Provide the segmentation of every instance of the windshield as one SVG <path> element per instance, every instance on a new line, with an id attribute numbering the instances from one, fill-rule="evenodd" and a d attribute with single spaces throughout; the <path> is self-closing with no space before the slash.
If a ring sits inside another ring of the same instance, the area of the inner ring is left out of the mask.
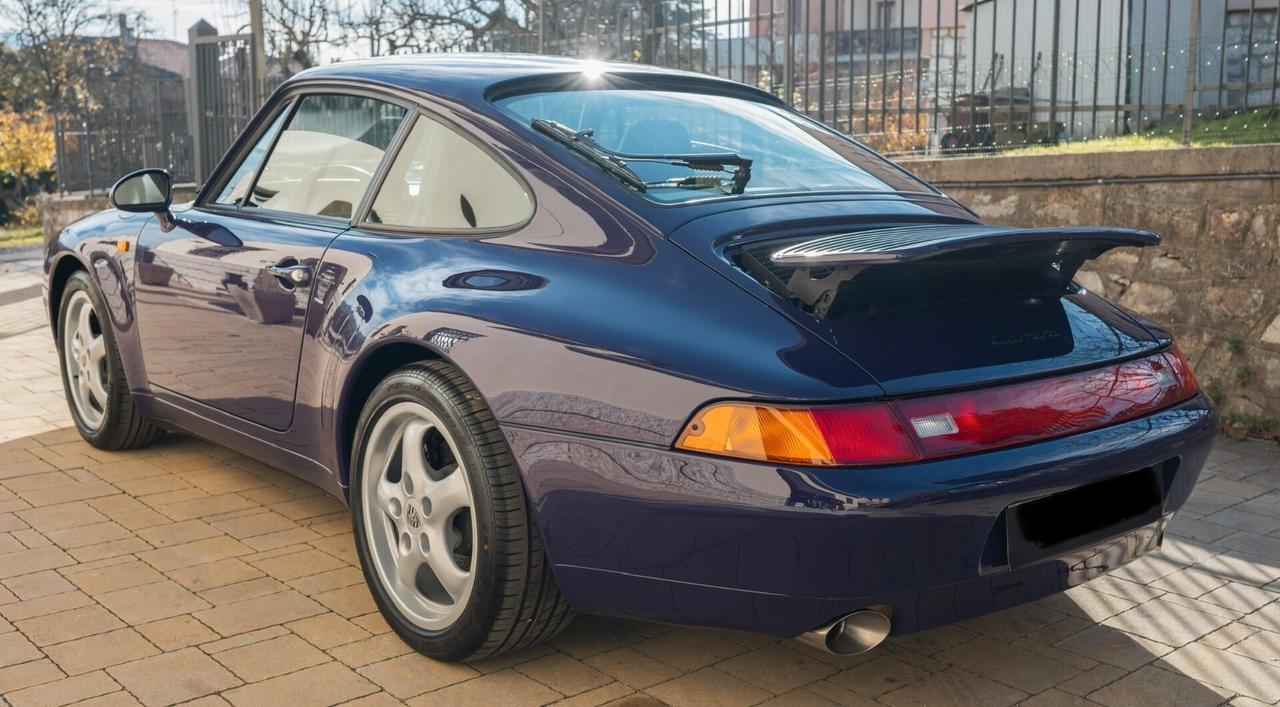
<path id="1" fill-rule="evenodd" d="M 602 89 L 594 90 L 564 90 L 511 96 L 494 101 L 499 108 L 527 124 L 558 124 L 589 137 L 600 149 L 622 155 L 629 171 L 652 188 L 638 189 L 654 200 L 671 203 L 714 196 L 823 191 L 919 192 L 932 190 L 877 155 L 838 134 L 773 105 L 730 96 L 633 89 Z M 749 160 L 749 177 L 739 189 L 724 174 L 680 160 L 634 160 L 627 156 L 715 155 L 736 156 Z M 636 181 L 613 169 L 605 170 L 634 188 Z"/>

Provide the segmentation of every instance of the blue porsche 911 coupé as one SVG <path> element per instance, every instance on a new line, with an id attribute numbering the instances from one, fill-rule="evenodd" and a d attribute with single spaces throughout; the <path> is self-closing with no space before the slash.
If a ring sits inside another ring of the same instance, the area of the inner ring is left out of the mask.
<path id="1" fill-rule="evenodd" d="M 1217 414 L 1166 331 L 1072 282 L 1082 263 L 1112 249 L 1155 245 L 1156 234 L 1113 228 L 1022 229 L 984 225 L 970 211 L 858 143 L 794 111 L 766 92 L 717 78 L 639 66 L 520 56 L 445 55 L 352 61 L 304 71 L 276 90 L 189 203 L 173 205 L 168 173 L 142 169 L 116 183 L 112 208 L 67 227 L 47 248 L 47 297 L 70 407 L 83 438 L 105 450 L 142 447 L 169 428 L 205 437 L 315 483 L 350 503 L 356 547 L 372 596 L 394 631 L 421 653 L 456 661 L 516 650 L 555 635 L 577 611 L 804 638 L 841 654 L 869 650 L 882 640 L 1034 600 L 1086 581 L 1160 546 L 1167 523 L 1189 497 L 1217 431 Z"/>

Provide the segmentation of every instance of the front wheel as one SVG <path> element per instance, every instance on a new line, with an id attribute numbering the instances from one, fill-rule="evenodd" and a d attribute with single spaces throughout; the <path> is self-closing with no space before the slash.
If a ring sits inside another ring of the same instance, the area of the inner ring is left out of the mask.
<path id="1" fill-rule="evenodd" d="M 442 361 L 410 365 L 391 374 L 372 394 L 357 425 L 350 492 L 355 540 L 366 578 L 379 609 L 397 634 L 417 651 L 441 660 L 465 660 L 490 656 L 529 646 L 555 635 L 571 620 L 572 612 L 555 585 L 512 454 L 491 413 L 467 378 Z"/>
<path id="2" fill-rule="evenodd" d="M 71 275 L 64 287 L 58 311 L 57 344 L 65 393 L 74 422 L 82 437 L 95 447 L 108 450 L 130 449 L 147 446 L 161 434 L 162 430 L 138 412 L 126 380 L 122 362 L 110 322 L 105 316 L 106 306 L 86 273 L 79 270 Z"/>

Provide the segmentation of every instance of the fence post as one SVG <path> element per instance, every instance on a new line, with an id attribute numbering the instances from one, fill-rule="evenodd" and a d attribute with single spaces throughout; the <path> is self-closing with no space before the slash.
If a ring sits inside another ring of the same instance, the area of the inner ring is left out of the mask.
<path id="1" fill-rule="evenodd" d="M 1061 138 L 1057 130 L 1057 114 L 1059 90 L 1058 82 L 1059 74 L 1060 26 L 1061 0 L 1054 0 L 1053 9 L 1053 33 L 1051 49 L 1050 94 L 1049 121 L 1048 130 L 1055 145 Z"/>
<path id="2" fill-rule="evenodd" d="M 266 67 L 264 37 L 262 0 L 249 0 L 250 12 L 250 22 L 253 46 L 252 51 L 253 68 L 252 72 L 254 83 L 252 94 L 255 104 L 259 105 L 266 99 Z"/>
<path id="3" fill-rule="evenodd" d="M 784 100 L 788 106 L 793 106 L 794 94 L 794 64 L 794 38 L 792 14 L 792 4 L 794 0 L 783 0 L 783 22 L 785 29 L 784 76 Z"/>
<path id="4" fill-rule="evenodd" d="M 1198 45 L 1200 0 L 1191 0 L 1190 25 L 1188 33 L 1187 66 L 1185 89 L 1183 104 L 1182 145 L 1189 146 L 1192 129 L 1192 115 L 1194 108 L 1195 87 L 1198 68 Z"/>
<path id="5" fill-rule="evenodd" d="M 188 29 L 188 60 L 187 97 L 188 128 L 192 138 L 192 147 L 194 160 L 195 180 L 198 184 L 202 182 L 210 165 L 206 164 L 204 145 L 206 139 L 204 120 L 204 105 L 205 93 L 202 89 L 206 81 L 217 81 L 216 55 L 213 67 L 206 66 L 202 59 L 205 52 L 201 51 L 203 47 L 199 40 L 203 37 L 217 35 L 217 30 L 202 18 Z M 212 77 L 206 74 L 212 69 Z"/>

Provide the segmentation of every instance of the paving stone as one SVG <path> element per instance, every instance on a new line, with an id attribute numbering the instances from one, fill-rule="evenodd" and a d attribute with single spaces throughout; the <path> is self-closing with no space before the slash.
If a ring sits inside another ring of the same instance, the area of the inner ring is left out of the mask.
<path id="1" fill-rule="evenodd" d="M 66 674 L 73 675 L 89 672 L 157 654 L 158 649 L 137 632 L 130 627 L 45 647 L 44 651 Z"/>
<path id="2" fill-rule="evenodd" d="M 985 637 L 980 637 L 938 654 L 938 659 L 963 668 L 969 672 L 992 679 L 1030 694 L 1038 693 L 1079 674 L 1080 670 L 1066 663 Z"/>
<path id="3" fill-rule="evenodd" d="M 119 690 L 120 686 L 104 673 L 100 671 L 77 676 L 65 678 L 5 694 L 4 698 L 13 707 L 45 707 L 51 705 L 65 705 Z"/>
<path id="4" fill-rule="evenodd" d="M 604 686 L 590 690 L 570 698 L 556 702 L 557 707 L 589 707 L 607 704 L 617 706 L 621 699 L 641 697 L 652 699 L 634 692 L 629 686 L 618 682 L 612 682 Z M 802 707 L 803 703 L 796 702 L 797 707 Z"/>
<path id="5" fill-rule="evenodd" d="M 1268 703 L 1280 702 L 1280 665 L 1255 660 L 1246 656 L 1196 643 L 1185 646 L 1163 657 L 1161 661 L 1187 677 Z"/>
<path id="6" fill-rule="evenodd" d="M 868 696 L 877 697 L 909 683 L 916 682 L 930 674 L 926 671 L 893 657 L 882 656 L 873 658 L 851 668 L 844 670 L 830 678 L 831 682 L 854 692 Z"/>
<path id="7" fill-rule="evenodd" d="M 221 536 L 139 553 L 138 557 L 162 572 L 169 572 L 173 570 L 205 564 L 250 553 L 251 549 L 235 540 L 225 536 Z"/>
<path id="8" fill-rule="evenodd" d="M 1259 631 L 1228 647 L 1230 651 L 1261 661 L 1280 664 L 1280 634 L 1269 631 Z M 1213 646 L 1220 648 L 1225 648 L 1225 646 Z"/>
<path id="9" fill-rule="evenodd" d="M 737 705 L 752 705 L 771 697 L 770 693 L 741 681 L 713 667 L 708 667 L 650 688 L 645 692 L 667 704 L 694 707 L 729 707 Z"/>
<path id="10" fill-rule="evenodd" d="M 1023 707 L 1093 707 L 1097 704 L 1070 693 L 1055 689 L 1051 689 L 1033 696 L 1019 704 Z"/>
<path id="11" fill-rule="evenodd" d="M 628 647 L 622 647 L 587 657 L 584 662 L 617 680 L 639 690 L 670 680 L 680 675 L 680 671 L 673 667 Z"/>
<path id="12" fill-rule="evenodd" d="M 1000 640 L 1012 641 L 1058 621 L 1065 617 L 1061 611 L 1036 603 L 1021 605 L 975 618 L 963 623 L 965 627 Z"/>
<path id="13" fill-rule="evenodd" d="M 238 707 L 275 707 L 286 704 L 330 705 L 351 700 L 378 691 L 378 687 L 339 663 L 332 662 L 302 670 L 231 690 L 224 695 L 227 700 Z"/>
<path id="14" fill-rule="evenodd" d="M 180 616 L 140 625 L 138 629 L 146 638 L 163 650 L 170 651 L 207 642 L 215 639 L 219 636 L 206 626 L 190 616 Z"/>
<path id="15" fill-rule="evenodd" d="M 296 636 L 289 634 L 282 636 L 215 653 L 215 659 L 246 682 L 255 682 L 327 662 L 331 660 L 328 656 Z"/>
<path id="16" fill-rule="evenodd" d="M 149 584 L 164 579 L 163 575 L 150 566 L 137 560 L 131 560 L 126 562 L 83 569 L 79 567 L 64 570 L 68 579 L 88 595 L 98 595 L 145 584 Z"/>
<path id="17" fill-rule="evenodd" d="M 1111 665 L 1100 664 L 1076 677 L 1059 684 L 1056 689 L 1080 696 L 1086 695 L 1104 686 L 1114 682 L 1128 673 Z"/>
<path id="18" fill-rule="evenodd" d="M 947 705 L 951 707 L 999 707 L 1013 704 L 1026 697 L 1025 693 L 954 667 L 938 673 L 933 674 L 880 696 L 880 701 L 893 707 L 926 707 L 936 705 Z"/>
<path id="19" fill-rule="evenodd" d="M 1096 625 L 1059 642 L 1056 647 L 1126 670 L 1134 670 L 1173 650 L 1170 646 L 1103 625 Z"/>
<path id="20" fill-rule="evenodd" d="M 21 633 L 16 631 L 0 634 L 0 668 L 42 658 L 43 654 L 34 644 Z"/>
<path id="21" fill-rule="evenodd" d="M 1198 567 L 1191 567 L 1177 571 L 1150 584 L 1151 588 L 1174 593 L 1193 598 L 1203 595 L 1227 583 L 1227 579 Z"/>
<path id="22" fill-rule="evenodd" d="M 9 579 L 4 582 L 5 587 L 18 597 L 25 600 L 34 599 L 65 592 L 75 589 L 73 585 L 55 571 L 47 570 Z"/>
<path id="23" fill-rule="evenodd" d="M 186 648 L 175 652 L 166 653 L 108 668 L 106 672 L 146 705 L 165 705 L 190 700 L 232 688 L 242 683 L 232 673 L 196 648 Z"/>
<path id="24" fill-rule="evenodd" d="M 1173 602 L 1167 597 L 1159 597 L 1104 621 L 1104 625 L 1175 647 L 1184 645 L 1227 624 L 1230 620 L 1219 615 Z"/>
<path id="25" fill-rule="evenodd" d="M 71 640 L 124 627 L 123 622 L 98 605 L 92 605 L 54 614 L 46 615 L 15 622 L 15 626 L 37 645 L 44 646 Z"/>
<path id="26" fill-rule="evenodd" d="M 172 579 L 192 591 L 197 592 L 236 583 L 263 576 L 262 572 L 238 559 L 232 558 L 225 560 L 210 562 L 165 573 Z"/>
<path id="27" fill-rule="evenodd" d="M 411 652 L 410 648 L 393 633 L 384 633 L 370 638 L 343 645 L 329 650 L 329 654 L 350 667 L 358 668 L 376 662 Z"/>
<path id="28" fill-rule="evenodd" d="M 783 644 L 774 644 L 727 660 L 717 664 L 717 668 L 741 680 L 776 694 L 783 694 L 836 673 L 837 669 L 828 664 L 811 658 Z"/>
<path id="29" fill-rule="evenodd" d="M 1161 705 L 1171 707 L 1210 707 L 1221 703 L 1233 695 L 1229 691 L 1200 683 L 1179 673 L 1169 671 L 1153 666 L 1146 666 L 1088 695 L 1090 700 L 1112 707 L 1132 707 L 1136 705 Z"/>
<path id="30" fill-rule="evenodd" d="M 370 633 L 354 623 L 332 613 L 327 613 L 289 623 L 287 627 L 296 634 L 322 650 L 370 637 Z"/>
<path id="31" fill-rule="evenodd" d="M 514 669 L 566 696 L 573 696 L 608 684 L 613 681 L 609 676 L 582 662 L 564 654 L 556 652 L 519 664 Z M 778 666 L 784 670 L 786 666 Z"/>
<path id="32" fill-rule="evenodd" d="M 468 666 L 434 661 L 416 653 L 411 653 L 361 667 L 356 671 L 392 695 L 402 700 L 479 676 L 478 672 Z"/>
<path id="33" fill-rule="evenodd" d="M 1260 630 L 1241 622 L 1234 622 L 1201 638 L 1198 642 L 1217 648 L 1227 648 L 1242 641 Z"/>
<path id="34" fill-rule="evenodd" d="M 42 658 L 0 668 L 0 697 L 4 696 L 28 687 L 47 683 L 63 678 L 64 674 L 56 665 L 47 659 Z"/>
<path id="35" fill-rule="evenodd" d="M 50 546 L 7 553 L 0 556 L 0 579 L 9 578 L 55 568 L 63 567 L 76 563 L 73 558 L 60 549 Z"/>
<path id="36" fill-rule="evenodd" d="M 1272 602 L 1241 618 L 1241 622 L 1258 628 L 1280 633 L 1280 602 Z"/>
<path id="37" fill-rule="evenodd" d="M 94 604 L 94 600 L 82 592 L 72 591 L 23 601 L 13 602 L 0 606 L 0 615 L 9 621 L 14 622 L 38 616 L 67 611 Z"/>
<path id="38" fill-rule="evenodd" d="M 674 667 L 684 672 L 691 672 L 697 669 L 743 653 L 747 650 L 739 644 L 724 638 L 712 632 L 693 629 L 680 629 L 640 641 L 630 646 L 637 651 Z"/>
<path id="39" fill-rule="evenodd" d="M 297 592 L 287 591 L 206 609 L 193 614 L 196 618 L 223 636 L 229 636 L 322 613 L 325 608 Z"/>
<path id="40" fill-rule="evenodd" d="M 96 597 L 97 601 L 129 624 L 139 624 L 189 613 L 209 607 L 209 604 L 186 589 L 171 580 L 163 580 L 155 583 L 137 586 L 106 593 Z"/>
<path id="41" fill-rule="evenodd" d="M 1249 613 L 1267 604 L 1280 599 L 1280 593 L 1274 592 L 1267 589 L 1232 582 L 1224 585 L 1200 597 L 1201 601 L 1231 609 L 1243 613 Z"/>

